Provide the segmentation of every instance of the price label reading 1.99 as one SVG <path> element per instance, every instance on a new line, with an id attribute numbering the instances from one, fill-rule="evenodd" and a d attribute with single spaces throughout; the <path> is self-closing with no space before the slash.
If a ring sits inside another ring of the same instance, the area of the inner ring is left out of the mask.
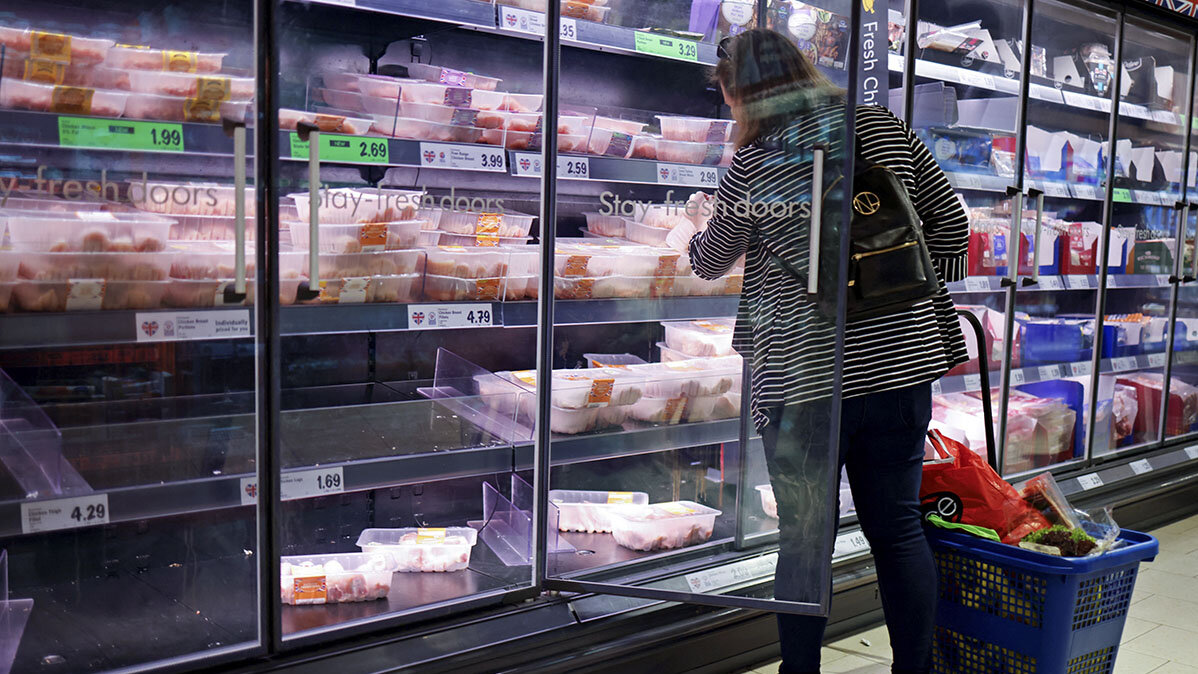
<path id="1" fill-rule="evenodd" d="M 65 147 L 81 147 L 168 152 L 184 152 L 183 128 L 181 124 L 116 120 L 64 116 L 58 118 L 59 145 Z"/>

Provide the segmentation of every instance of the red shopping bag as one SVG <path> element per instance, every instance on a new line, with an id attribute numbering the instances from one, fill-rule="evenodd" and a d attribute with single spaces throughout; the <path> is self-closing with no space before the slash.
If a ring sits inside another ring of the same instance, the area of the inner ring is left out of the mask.
<path id="1" fill-rule="evenodd" d="M 1016 544 L 1029 533 L 1050 526 L 1048 520 L 1038 511 L 1026 503 L 1012 486 L 1002 479 L 984 459 L 959 442 L 932 429 L 927 435 L 935 458 L 925 460 L 920 491 L 921 509 L 925 517 L 935 513 L 947 521 L 980 526 L 996 530 L 1004 543 Z"/>

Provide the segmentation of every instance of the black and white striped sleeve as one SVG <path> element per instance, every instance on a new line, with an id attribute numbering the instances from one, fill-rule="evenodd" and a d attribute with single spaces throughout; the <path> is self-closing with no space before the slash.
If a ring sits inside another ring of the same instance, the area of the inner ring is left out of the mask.
<path id="1" fill-rule="evenodd" d="M 754 225 L 746 207 L 736 208 L 736 204 L 749 204 L 749 183 L 745 166 L 746 155 L 755 150 L 745 147 L 737 152 L 730 167 L 721 180 L 717 190 L 714 210 L 705 230 L 697 233 L 690 242 L 689 251 L 692 268 L 698 277 L 708 280 L 715 280 L 726 274 L 747 250 Z"/>
<path id="2" fill-rule="evenodd" d="M 968 268 L 967 259 L 969 235 L 969 223 L 968 216 L 945 175 L 926 146 L 908 127 L 906 133 L 910 146 L 915 174 L 916 190 L 912 196 L 914 205 L 923 225 L 927 245 L 933 262 L 942 281 L 947 283 L 962 280 L 967 276 Z"/>

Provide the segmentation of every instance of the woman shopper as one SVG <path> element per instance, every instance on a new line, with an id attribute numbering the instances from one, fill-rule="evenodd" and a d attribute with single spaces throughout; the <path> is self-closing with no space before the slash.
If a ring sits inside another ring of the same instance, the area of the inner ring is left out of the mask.
<path id="1" fill-rule="evenodd" d="M 689 254 L 694 271 L 705 279 L 719 278 L 745 254 L 745 279 L 734 336 L 737 349 L 750 362 L 752 373 L 751 410 L 764 444 L 780 518 L 780 551 L 774 597 L 795 601 L 818 601 L 822 589 L 830 596 L 830 558 L 810 552 L 826 550 L 825 532 L 838 521 L 830 496 L 842 467 L 846 468 L 859 520 L 875 559 L 882 602 L 893 650 L 893 672 L 927 672 L 930 668 L 936 585 L 935 565 L 922 529 L 918 498 L 925 436 L 931 417 L 931 383 L 967 357 L 964 339 L 945 283 L 965 278 L 968 237 L 968 216 L 929 151 L 906 125 L 882 107 L 859 107 L 856 111 L 857 154 L 898 174 L 916 210 L 940 283 L 935 296 L 897 313 L 848 322 L 845 332 L 838 457 L 829 447 L 835 328 L 792 271 L 806 279 L 809 208 L 752 208 L 756 203 L 787 204 L 811 199 L 811 153 L 800 151 L 819 143 L 827 148 L 828 162 L 843 161 L 845 98 L 785 36 L 759 28 L 722 43 L 715 76 L 737 121 L 737 153 L 711 204 L 705 195 L 693 196 L 690 208 L 715 211 L 700 233 L 688 222 L 670 232 L 669 244 Z M 783 672 L 818 672 L 826 618 L 778 613 Z M 774 256 L 791 263 L 789 272 Z"/>

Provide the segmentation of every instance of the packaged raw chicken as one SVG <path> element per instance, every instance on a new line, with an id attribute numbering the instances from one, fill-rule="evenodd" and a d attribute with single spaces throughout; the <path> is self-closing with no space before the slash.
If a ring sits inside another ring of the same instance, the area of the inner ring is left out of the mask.
<path id="1" fill-rule="evenodd" d="M 647 123 L 632 120 L 603 116 L 595 116 L 593 122 L 593 128 L 614 131 L 630 135 L 635 135 L 643 133 Z"/>
<path id="2" fill-rule="evenodd" d="M 650 204 L 638 207 L 635 216 L 636 221 L 648 227 L 670 230 L 680 224 L 690 221 L 686 211 L 686 205 L 681 203 L 666 203 L 662 204 Z"/>
<path id="3" fill-rule="evenodd" d="M 225 290 L 235 288 L 235 280 L 231 278 L 223 279 L 179 279 L 173 278 L 168 282 L 163 302 L 164 306 L 178 308 L 202 308 L 226 306 Z M 300 279 L 280 279 L 279 287 L 280 305 L 293 305 L 296 301 L 298 288 L 300 284 Z M 242 304 L 254 305 L 254 280 L 250 277 L 246 282 L 246 298 Z"/>
<path id="4" fill-rule="evenodd" d="M 470 248 L 459 246 L 440 246 L 427 250 L 427 273 L 431 275 L 469 279 L 499 278 L 506 275 L 510 252 L 507 248 L 492 247 Z"/>
<path id="5" fill-rule="evenodd" d="M 13 286 L 12 293 L 19 310 L 34 312 L 55 312 L 79 310 L 147 310 L 160 308 L 169 283 L 165 281 L 106 281 L 98 279 L 19 281 Z"/>
<path id="6" fill-rule="evenodd" d="M 417 63 L 409 63 L 404 66 L 407 70 L 410 77 L 430 82 L 448 85 L 461 86 L 490 91 L 494 91 L 501 80 L 500 78 L 489 77 L 469 72 L 427 64 Z"/>
<path id="7" fill-rule="evenodd" d="M 125 111 L 128 95 L 120 92 L 106 91 L 83 87 L 62 86 L 5 78 L 0 84 L 0 107 L 45 112 L 52 112 L 76 115 L 87 115 L 103 117 L 120 117 Z"/>
<path id="8" fill-rule="evenodd" d="M 661 126 L 663 138 L 670 141 L 682 141 L 690 143 L 715 143 L 722 144 L 731 140 L 732 133 L 736 121 L 683 116 L 667 115 L 658 114 L 657 118 Z"/>
<path id="9" fill-rule="evenodd" d="M 772 485 L 767 484 L 763 485 L 758 485 L 754 488 L 759 492 L 762 508 L 766 515 L 773 518 L 778 518 L 778 511 L 776 498 L 773 491 Z"/>
<path id="10" fill-rule="evenodd" d="M 158 281 L 166 279 L 175 255 L 169 252 L 162 253 L 46 252 L 28 252 L 21 254 L 19 274 L 23 279 L 51 281 L 77 279 L 98 279 L 130 281 Z"/>
<path id="11" fill-rule="evenodd" d="M 558 530 L 565 532 L 610 533 L 611 529 L 611 512 L 627 504 L 644 505 L 648 504 L 648 495 L 644 492 L 559 490 L 550 490 L 548 497 L 549 501 L 558 512 Z"/>
<path id="12" fill-rule="evenodd" d="M 587 299 L 646 298 L 667 297 L 672 296 L 673 277 L 634 277 L 619 275 L 612 275 L 601 277 L 558 277 L 554 278 L 555 296 L 560 299 L 587 300 Z"/>
<path id="13" fill-rule="evenodd" d="M 0 221 L 7 224 L 11 246 L 18 251 L 76 252 L 155 252 L 163 250 L 172 226 L 171 219 L 151 214 L 133 214 L 93 211 L 61 212 L 18 210 L 0 210 Z"/>
<path id="14" fill-rule="evenodd" d="M 592 232 L 604 236 L 621 237 L 625 236 L 625 218 L 614 214 L 606 215 L 596 212 L 583 212 L 587 222 L 587 229 Z"/>
<path id="15" fill-rule="evenodd" d="M 543 134 L 539 132 L 528 132 L 506 131 L 503 143 L 506 149 L 520 151 L 524 150 L 537 151 L 542 148 Z M 578 152 L 585 144 L 587 136 L 583 134 L 574 135 L 558 134 L 557 139 L 559 152 Z"/>
<path id="16" fill-rule="evenodd" d="M 653 135 L 646 134 L 634 136 L 628 156 L 628 158 L 637 159 L 655 160 L 659 157 L 657 148 L 660 137 Z"/>
<path id="17" fill-rule="evenodd" d="M 631 366 L 627 369 L 646 377 L 646 396 L 657 398 L 670 398 L 720 395 L 729 391 L 742 377 L 742 362 L 739 356 L 725 356 L 720 358 L 696 359 Z"/>
<path id="18" fill-rule="evenodd" d="M 172 242 L 169 249 L 174 255 L 169 275 L 174 279 L 205 280 L 228 279 L 235 277 L 236 270 L 235 243 L 230 241 L 219 241 L 215 242 Z M 254 278 L 256 265 L 253 246 L 246 246 L 246 274 L 248 278 Z"/>
<path id="19" fill-rule="evenodd" d="M 0 281 L 11 281 L 16 278 L 21 260 L 21 254 L 10 251 L 0 250 Z"/>
<path id="20" fill-rule="evenodd" d="M 561 0 L 561 16 L 598 22 L 604 21 L 610 8 L 606 6 L 608 0 L 602 0 L 598 2 L 594 2 L 587 0 Z M 546 4 L 545 0 L 500 0 L 500 4 L 541 12 L 545 12 Z"/>
<path id="21" fill-rule="evenodd" d="M 0 281 L 0 313 L 6 313 L 13 310 L 11 302 L 12 292 L 17 283 L 10 281 Z"/>
<path id="22" fill-rule="evenodd" d="M 233 241 L 236 237 L 236 222 L 234 216 L 172 215 L 169 236 L 170 241 Z M 256 227 L 252 224 L 254 220 L 248 219 L 245 231 L 246 241 L 253 241 L 256 233 Z"/>
<path id="23" fill-rule="evenodd" d="M 550 428 L 553 433 L 572 435 L 589 432 L 623 424 L 627 417 L 627 406 L 617 406 L 615 407 L 571 409 L 552 407 L 550 417 Z M 535 397 L 528 395 L 521 397 L 522 419 L 531 420 L 535 411 Z"/>
<path id="24" fill-rule="evenodd" d="M 527 94 L 505 93 L 500 109 L 516 112 L 534 112 L 540 110 L 542 106 L 543 98 L 543 94 Z M 483 104 L 490 103 L 484 96 Z M 479 107 L 478 109 L 495 109 L 491 108 Z M 479 106 L 478 101 L 474 105 Z"/>
<path id="25" fill-rule="evenodd" d="M 639 506 L 634 505 L 621 508 L 611 514 L 613 536 L 617 543 L 627 548 L 647 552 L 674 549 L 706 542 L 712 535 L 716 518 L 722 512 L 691 501 L 676 501 Z"/>
<path id="26" fill-rule="evenodd" d="M 279 109 L 279 120 L 280 128 L 286 130 L 295 130 L 299 122 L 303 122 L 316 125 L 321 132 L 337 133 L 355 135 L 365 135 L 372 129 L 373 119 L 363 119 L 283 108 Z"/>
<path id="27" fill-rule="evenodd" d="M 591 130 L 587 151 L 594 155 L 624 158 L 629 158 L 635 135 L 615 130 L 602 128 L 596 126 Z"/>
<path id="28" fill-rule="evenodd" d="M 725 356 L 735 355 L 732 346 L 732 340 L 734 324 L 731 319 L 715 319 L 711 320 L 682 322 L 663 322 L 666 344 L 671 348 L 694 357 Z"/>
<path id="29" fill-rule="evenodd" d="M 626 231 L 625 236 L 632 242 L 650 246 L 665 246 L 667 238 L 671 230 L 667 228 L 661 228 L 649 226 L 632 220 L 626 220 Z"/>
<path id="30" fill-rule="evenodd" d="M 706 280 L 693 275 L 676 278 L 674 285 L 674 296 L 707 296 L 738 295 L 742 292 L 744 275 L 740 274 L 731 274 L 712 281 Z"/>
<path id="31" fill-rule="evenodd" d="M 502 128 L 502 117 L 497 113 L 487 113 L 469 108 L 456 107 L 442 104 L 430 104 L 411 102 L 402 102 L 395 99 L 372 97 L 359 94 L 363 111 L 381 118 L 400 118 L 422 120 L 441 125 L 447 125 L 486 128 Z"/>
<path id="32" fill-rule="evenodd" d="M 390 591 L 393 573 L 398 570 L 398 564 L 391 554 L 378 552 L 321 555 L 281 556 L 281 598 L 283 603 L 293 605 L 337 603 L 365 601 L 385 598 Z"/>
<path id="33" fill-rule="evenodd" d="M 1132 435 L 1138 414 L 1138 399 L 1135 387 L 1118 384 L 1114 387 L 1113 406 L 1113 428 L 1114 432 L 1113 445 L 1117 445 Z"/>
<path id="34" fill-rule="evenodd" d="M 413 249 L 418 245 L 420 232 L 424 223 L 420 220 L 403 220 L 405 221 L 336 225 L 321 225 L 319 231 L 319 244 L 321 253 L 352 253 L 383 250 L 394 250 Z M 310 227 L 309 223 L 297 220 L 283 223 L 290 233 L 290 243 L 295 250 L 309 250 Z"/>
<path id="35" fill-rule="evenodd" d="M 0 27 L 0 45 L 17 52 L 28 53 L 34 58 L 65 63 L 94 65 L 103 61 L 115 43 L 113 40 L 88 38 L 73 35 L 29 29 Z"/>
<path id="36" fill-rule="evenodd" d="M 429 300 L 450 302 L 461 301 L 498 301 L 504 297 L 504 290 L 507 279 L 503 277 L 472 277 L 442 276 L 429 273 L 425 278 L 424 287 L 424 297 Z"/>
<path id="37" fill-rule="evenodd" d="M 320 190 L 319 221 L 322 225 L 380 223 L 414 220 L 425 193 L 418 190 L 395 190 L 379 188 L 336 188 Z M 301 192 L 287 195 L 294 201 L 299 221 L 308 222 L 310 213 L 309 192 Z"/>
<path id="38" fill-rule="evenodd" d="M 27 53 L 7 51 L 3 60 L 2 76 L 6 79 L 21 80 L 50 85 L 63 85 L 73 87 L 95 87 L 94 66 L 86 64 L 68 63 L 44 59 L 33 58 Z"/>
<path id="39" fill-rule="evenodd" d="M 528 235 L 537 216 L 511 211 L 499 212 L 473 212 L 461 210 L 443 211 L 438 227 L 443 231 L 455 234 L 502 237 L 507 238 L 524 237 Z"/>
<path id="40" fill-rule="evenodd" d="M 103 64 L 110 68 L 152 70 L 193 73 L 218 73 L 221 69 L 226 53 L 210 53 L 190 51 L 180 51 L 128 46 L 114 46 L 108 52 Z"/>
<path id="41" fill-rule="evenodd" d="M 425 264 L 425 251 L 418 249 L 353 253 L 320 253 L 318 263 L 320 279 L 326 280 L 381 276 L 390 276 L 423 273 Z M 281 278 L 296 278 L 306 276 L 308 272 L 309 253 L 301 251 L 280 252 L 279 265 Z"/>
<path id="42" fill-rule="evenodd" d="M 629 408 L 629 414 L 632 418 L 647 422 L 672 425 L 685 422 L 690 423 L 732 418 L 739 415 L 739 406 L 734 407 L 731 401 L 723 395 L 665 398 L 643 397 Z"/>
<path id="43" fill-rule="evenodd" d="M 96 72 L 97 81 L 109 88 L 137 93 L 218 101 L 250 101 L 255 95 L 255 80 L 251 77 L 235 77 L 225 75 L 109 68 L 99 68 Z"/>
<path id="44" fill-rule="evenodd" d="M 335 109 L 352 112 L 369 112 L 365 102 L 365 97 L 360 92 L 343 90 L 334 88 L 315 88 L 316 99 L 321 101 L 326 105 Z M 395 101 L 390 99 L 389 103 L 391 112 L 395 115 Z"/>
<path id="45" fill-rule="evenodd" d="M 397 117 L 389 114 L 385 115 L 373 114 L 373 132 L 392 137 L 445 142 L 502 144 L 502 132 L 495 134 L 485 134 L 485 130 L 476 127 L 447 124 L 439 124 L 421 119 Z"/>
<path id="46" fill-rule="evenodd" d="M 477 541 L 477 530 L 467 527 L 448 527 L 444 528 L 401 528 L 389 529 L 373 528 L 363 530 L 357 542 L 358 547 L 366 553 L 384 552 L 392 556 L 396 561 L 398 572 L 453 572 L 468 568 L 472 548 Z"/>
<path id="47" fill-rule="evenodd" d="M 663 139 L 656 142 L 656 150 L 657 158 L 662 161 L 690 164 L 717 165 L 729 165 L 735 150 L 734 144 L 728 143 L 696 143 Z"/>
<path id="48" fill-rule="evenodd" d="M 641 398 L 645 383 L 644 377 L 626 370 L 599 368 L 572 370 L 554 370 L 551 394 L 553 406 L 563 409 L 574 409 L 631 405 Z M 536 372 L 531 370 L 496 373 L 517 384 L 534 391 L 537 384 Z"/>
<path id="49" fill-rule="evenodd" d="M 584 239 L 559 239 L 564 242 L 555 250 L 555 269 L 558 276 L 601 277 L 619 275 L 634 278 L 653 277 L 674 278 L 681 256 L 678 252 L 668 249 L 658 249 L 629 245 L 621 246 L 592 243 Z"/>
<path id="50" fill-rule="evenodd" d="M 134 119 L 203 123 L 218 123 L 227 118 L 234 121 L 245 121 L 250 109 L 250 101 L 230 101 L 136 93 L 131 93 L 128 97 L 123 116 Z"/>

